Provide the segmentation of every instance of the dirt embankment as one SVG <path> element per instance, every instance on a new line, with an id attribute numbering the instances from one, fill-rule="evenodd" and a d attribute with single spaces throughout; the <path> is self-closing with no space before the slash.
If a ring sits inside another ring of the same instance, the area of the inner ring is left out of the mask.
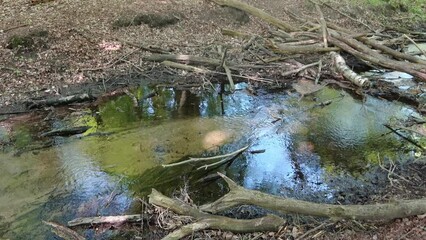
<path id="1" fill-rule="evenodd" d="M 220 7 L 210 1 L 200 0 L 180 0 L 144 1 L 125 0 L 119 1 L 101 1 L 97 0 L 85 1 L 58 0 L 52 1 L 2 0 L 0 11 L 0 106 L 10 105 L 17 100 L 23 100 L 29 97 L 62 94 L 75 84 L 94 83 L 104 80 L 102 88 L 106 90 L 113 87 L 117 76 L 134 75 L 152 81 L 172 80 L 178 78 L 162 75 L 155 71 L 157 64 L 140 60 L 144 56 L 152 53 L 137 46 L 154 47 L 177 54 L 211 55 L 219 45 L 231 48 L 238 48 L 247 43 L 247 40 L 221 35 L 221 29 L 235 29 L 242 32 L 259 35 L 267 34 L 271 27 L 261 21 L 246 14 L 227 8 Z M 246 2 L 264 10 L 272 15 L 296 26 L 296 20 L 290 18 L 289 14 L 306 17 L 316 12 L 310 1 L 275 0 L 266 2 L 251 0 Z M 380 28 L 377 16 L 369 8 L 333 2 L 333 6 L 358 18 L 362 22 L 367 22 L 373 28 Z M 329 8 L 324 8 L 325 14 L 335 22 L 348 28 L 361 29 L 366 27 Z M 153 14 L 163 16 L 170 16 L 176 20 L 164 25 L 152 23 L 143 19 L 143 13 L 149 17 Z M 242 57 L 230 50 L 227 54 L 235 58 Z"/>

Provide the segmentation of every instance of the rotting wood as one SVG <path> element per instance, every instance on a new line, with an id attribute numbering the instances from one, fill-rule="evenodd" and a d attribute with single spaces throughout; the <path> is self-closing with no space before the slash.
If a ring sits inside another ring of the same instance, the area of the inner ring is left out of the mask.
<path id="1" fill-rule="evenodd" d="M 289 31 L 291 32 L 299 30 L 295 27 L 291 25 L 272 16 L 264 11 L 252 6 L 240 1 L 236 0 L 210 0 L 221 6 L 226 6 L 238 9 L 257 17 L 272 25 L 277 27 L 285 31 Z"/>
<path id="2" fill-rule="evenodd" d="M 240 232 L 245 233 L 249 232 L 270 231 L 275 231 L 287 222 L 283 219 L 274 215 L 269 215 L 259 218 L 247 220 L 235 219 L 211 214 L 203 212 L 198 209 L 178 200 L 169 198 L 152 188 L 152 192 L 149 196 L 149 203 L 165 208 L 179 214 L 194 217 L 195 222 L 185 226 L 171 233 L 162 239 L 164 240 L 179 239 L 191 234 L 195 231 L 198 231 L 206 229 L 220 229 L 226 231 Z"/>
<path id="3" fill-rule="evenodd" d="M 230 189 L 228 193 L 214 202 L 200 206 L 200 210 L 214 214 L 237 206 L 246 204 L 255 205 L 263 208 L 269 210 L 283 214 L 297 214 L 332 218 L 335 219 L 348 219 L 361 220 L 384 221 L 416 215 L 420 215 L 426 213 L 426 198 L 411 200 L 396 200 L 392 202 L 379 204 L 359 205 L 337 205 L 316 203 L 275 196 L 258 191 L 245 189 L 237 184 L 229 178 L 222 174 L 218 173 L 227 183 Z"/>

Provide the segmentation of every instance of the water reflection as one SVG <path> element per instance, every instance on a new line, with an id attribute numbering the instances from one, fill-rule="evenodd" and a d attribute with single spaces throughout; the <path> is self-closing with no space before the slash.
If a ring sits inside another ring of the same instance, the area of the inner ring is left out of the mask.
<path id="1" fill-rule="evenodd" d="M 362 175 L 367 165 L 376 161 L 379 152 L 380 157 L 398 157 L 400 142 L 381 125 L 395 119 L 402 119 L 414 113 L 410 108 L 370 97 L 363 103 L 332 89 L 324 89 L 316 95 L 320 101 L 333 100 L 332 104 L 323 108 L 318 107 L 306 97 L 301 101 L 281 93 L 265 93 L 255 97 L 246 93 L 243 85 L 239 85 L 235 94 L 219 94 L 220 86 L 210 93 L 194 93 L 188 90 L 178 91 L 168 88 L 142 87 L 104 103 L 95 111 L 86 110 L 62 120 L 59 125 L 88 125 L 93 127 L 82 136 L 99 133 L 113 133 L 79 139 L 57 137 L 53 139 L 56 145 L 49 149 L 27 152 L 16 158 L 12 153 L 0 153 L 0 191 L 5 194 L 0 195 L 0 236 L 10 238 L 15 235 L 47 236 L 46 228 L 36 231 L 40 226 L 40 220 L 51 220 L 63 223 L 74 217 L 124 213 L 129 207 L 132 197 L 146 195 L 153 186 L 168 195 L 186 182 L 190 181 L 190 191 L 196 193 L 200 201 L 208 201 L 221 195 L 227 190 L 220 181 L 198 182 L 202 178 L 221 170 L 245 187 L 280 195 L 319 201 L 331 201 L 340 187 L 327 181 L 331 176 L 346 172 Z M 249 149 L 228 165 L 205 171 L 196 170 L 197 166 L 192 164 L 175 168 L 162 168 L 161 164 L 182 160 L 190 156 L 212 156 L 231 152 L 248 144 L 252 145 Z M 10 136 L 3 135 L 0 139 L 13 139 L 16 147 L 24 146 L 36 139 L 26 127 Z M 264 150 L 264 153 L 252 154 L 250 150 Z M 356 187 L 364 186 L 361 181 Z M 2 226 L 9 226 L 3 231 Z"/>

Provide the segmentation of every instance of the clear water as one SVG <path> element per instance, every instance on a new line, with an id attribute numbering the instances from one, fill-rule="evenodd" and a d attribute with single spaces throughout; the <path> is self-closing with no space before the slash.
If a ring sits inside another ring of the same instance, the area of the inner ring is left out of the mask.
<path id="1" fill-rule="evenodd" d="M 11 121 L 0 122 L 0 142 L 4 146 L 0 156 L 0 238 L 21 239 L 56 239 L 40 221 L 52 221 L 65 225 L 67 221 L 77 217 L 130 213 L 134 213 L 133 198 L 147 196 L 153 187 L 169 195 L 187 183 L 194 200 L 202 202 L 211 201 L 225 193 L 227 189 L 220 180 L 206 182 L 199 180 L 220 170 L 248 189 L 256 189 L 278 195 L 318 201 L 333 201 L 336 192 L 342 189 L 326 180 L 346 172 L 358 178 L 380 159 L 401 157 L 401 142 L 387 131 L 382 125 L 415 114 L 411 109 L 402 105 L 372 98 L 362 102 L 338 91 L 326 88 L 317 93 L 318 101 L 333 100 L 329 106 L 319 107 L 308 96 L 298 102 L 298 96 L 291 96 L 281 93 L 262 93 L 253 97 L 244 90 L 245 85 L 239 85 L 239 90 L 234 94 L 221 96 L 215 92 L 198 95 L 166 88 L 157 90 L 159 95 L 144 99 L 154 88 L 142 87 L 133 91 L 141 106 L 135 108 L 131 97 L 124 95 L 101 104 L 98 109 L 78 111 L 44 124 L 52 128 L 87 125 L 93 128 L 78 136 L 41 139 L 37 137 L 41 130 L 34 127 L 34 123 Z M 191 164 L 164 169 L 161 164 L 175 162 L 193 156 L 212 156 L 233 151 L 249 144 L 249 149 L 228 165 L 209 170 L 196 170 L 200 165 Z M 48 140 L 53 142 L 52 148 L 34 149 L 35 145 Z M 264 153 L 249 153 L 255 150 L 264 150 Z M 19 149 L 27 149 L 18 155 Z M 86 236 L 94 233 L 87 231 Z"/>

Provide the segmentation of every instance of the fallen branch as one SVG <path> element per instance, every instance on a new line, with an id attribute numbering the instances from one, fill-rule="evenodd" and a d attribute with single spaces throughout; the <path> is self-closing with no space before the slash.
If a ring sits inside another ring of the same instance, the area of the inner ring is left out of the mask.
<path id="1" fill-rule="evenodd" d="M 204 69 L 188 65 L 169 61 L 165 61 L 161 63 L 166 66 L 172 67 L 189 71 L 198 73 L 209 74 L 223 75 L 226 76 L 226 73 L 219 72 L 206 69 Z M 257 81 L 269 83 L 274 83 L 275 81 L 271 79 L 252 77 L 239 75 L 231 74 L 232 77 L 236 77 L 250 80 L 255 81 Z"/>
<path id="2" fill-rule="evenodd" d="M 277 27 L 285 31 L 289 31 L 292 32 L 297 31 L 297 28 L 272 16 L 264 11 L 237 0 L 210 0 L 221 6 L 226 6 L 238 9 L 252 15 L 257 17 L 272 25 Z"/>
<path id="3" fill-rule="evenodd" d="M 341 74 L 348 80 L 354 84 L 360 87 L 362 87 L 370 85 L 370 83 L 368 79 L 359 75 L 350 69 L 347 65 L 343 57 L 339 54 L 335 52 L 331 52 L 331 56 L 333 57 L 337 71 Z"/>
<path id="4" fill-rule="evenodd" d="M 58 236 L 64 239 L 69 240 L 85 240 L 85 238 L 80 235 L 76 232 L 66 227 L 53 222 L 41 221 L 45 224 L 52 227 L 52 232 L 53 232 Z"/>
<path id="5" fill-rule="evenodd" d="M 358 39 L 366 44 L 371 46 L 389 55 L 398 59 L 404 60 L 425 65 L 425 69 L 426 67 L 426 61 L 420 58 L 394 50 L 372 39 L 368 39 L 367 37 L 359 37 Z"/>
<path id="6" fill-rule="evenodd" d="M 163 54 L 152 54 L 152 55 L 144 57 L 143 56 L 143 60 L 148 61 L 161 62 L 166 61 L 170 61 L 183 63 L 192 64 L 208 65 L 215 66 L 221 66 L 221 61 L 216 59 L 190 55 L 183 55 Z"/>
<path id="7" fill-rule="evenodd" d="M 189 163 L 194 162 L 206 161 L 213 160 L 230 157 L 235 156 L 242 152 L 246 150 L 249 146 L 246 146 L 242 148 L 230 153 L 226 154 L 209 157 L 201 158 L 192 158 L 192 157 L 187 160 L 176 163 L 168 164 L 164 164 L 161 166 L 166 167 L 172 167 Z"/>
<path id="8" fill-rule="evenodd" d="M 209 214 L 201 211 L 196 208 L 177 200 L 169 198 L 152 188 L 152 192 L 149 196 L 149 203 L 168 209 L 178 214 L 193 217 L 196 221 L 177 230 L 164 237 L 163 240 L 180 239 L 191 234 L 195 231 L 198 231 L 206 229 L 219 229 L 227 231 L 240 232 L 245 232 L 276 231 L 281 226 L 285 224 L 286 220 L 274 215 L 267 215 L 265 217 L 247 220 L 234 219 L 226 217 Z"/>
<path id="9" fill-rule="evenodd" d="M 66 128 L 53 130 L 40 134 L 41 137 L 61 136 L 70 136 L 83 133 L 92 127 L 86 126 L 80 126 L 76 127 Z"/>
<path id="10" fill-rule="evenodd" d="M 292 70 L 282 73 L 281 76 L 287 76 L 297 73 L 306 69 L 320 64 L 320 61 L 319 61 L 317 62 L 316 62 L 309 64 L 303 66 L 297 69 Z"/>
<path id="11" fill-rule="evenodd" d="M 287 198 L 283 198 L 264 193 L 258 191 L 245 189 L 221 173 L 218 173 L 228 184 L 230 191 L 224 196 L 212 203 L 201 206 L 200 209 L 205 212 L 218 213 L 236 206 L 247 204 L 254 205 L 283 214 L 287 214 L 292 213 L 297 214 L 332 218 L 337 219 L 371 220 L 378 221 L 384 221 L 416 215 L 418 215 L 426 213 L 426 199 L 406 200 L 402 200 L 381 204 L 359 205 L 336 205 L 315 203 Z"/>
<path id="12" fill-rule="evenodd" d="M 144 219 L 143 218 L 141 214 L 133 214 L 135 215 L 130 215 L 110 216 L 90 217 L 81 218 L 77 218 L 70 221 L 66 224 L 70 227 L 82 225 L 104 224 L 116 224 L 129 223 L 140 222 Z"/>
<path id="13" fill-rule="evenodd" d="M 283 44 L 276 45 L 272 44 L 271 44 L 270 40 L 268 43 L 268 47 L 275 53 L 284 54 L 303 54 L 318 53 L 322 53 L 327 52 L 336 51 L 340 50 L 340 48 L 334 47 L 324 47 L 324 45 L 320 44 L 302 45 L 302 46 Z"/>
<path id="14" fill-rule="evenodd" d="M 358 58 L 362 59 L 389 69 L 392 69 L 400 71 L 405 72 L 417 78 L 422 81 L 426 82 L 426 69 L 424 73 L 416 69 L 419 67 L 413 68 L 411 65 L 407 66 L 409 63 L 387 59 L 383 57 L 378 58 L 371 55 L 377 55 L 375 54 L 371 54 L 372 50 L 370 49 L 362 52 L 356 49 L 341 41 L 344 38 L 337 39 L 333 37 L 329 37 L 329 42 L 339 47 L 343 50 L 353 55 Z"/>
<path id="15" fill-rule="evenodd" d="M 411 43 L 415 45 L 418 50 L 424 55 L 426 56 L 426 52 L 411 38 L 407 35 L 405 34 L 403 34 L 404 37 L 408 39 Z"/>
<path id="16" fill-rule="evenodd" d="M 44 107 L 51 106 L 56 106 L 65 105 L 78 102 L 90 101 L 95 99 L 95 97 L 90 95 L 86 93 L 82 93 L 84 94 L 66 96 L 64 97 L 48 99 L 30 101 L 26 102 L 27 105 L 29 109 Z"/>

